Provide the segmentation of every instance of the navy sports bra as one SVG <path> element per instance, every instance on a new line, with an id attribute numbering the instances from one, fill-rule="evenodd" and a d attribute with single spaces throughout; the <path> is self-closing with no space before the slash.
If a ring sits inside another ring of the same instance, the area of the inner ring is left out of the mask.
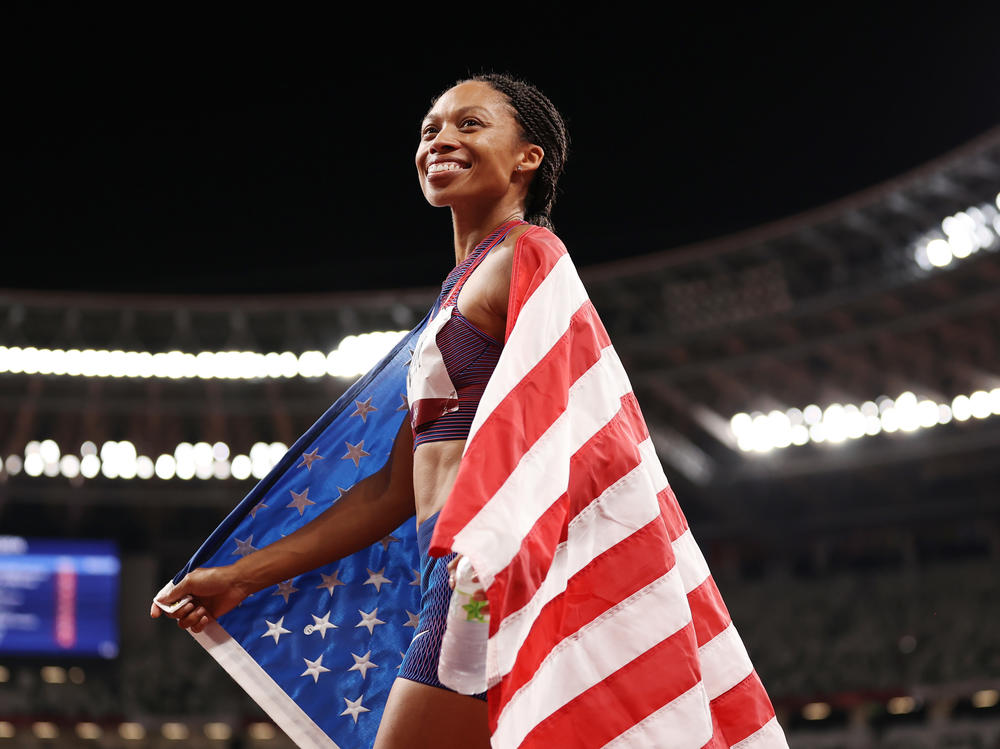
<path id="1" fill-rule="evenodd" d="M 457 306 L 458 296 L 464 283 L 491 249 L 502 242 L 513 228 L 525 222 L 517 218 L 502 225 L 481 242 L 465 260 L 450 272 L 444 283 L 432 318 L 417 340 L 407 377 L 408 400 L 414 437 L 414 448 L 426 442 L 466 439 L 485 387 L 497 363 L 503 344 L 477 328 L 460 313 Z"/>

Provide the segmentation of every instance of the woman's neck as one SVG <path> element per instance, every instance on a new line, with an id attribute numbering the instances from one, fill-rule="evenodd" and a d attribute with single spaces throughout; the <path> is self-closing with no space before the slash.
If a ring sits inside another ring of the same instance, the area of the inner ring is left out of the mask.
<path id="1" fill-rule="evenodd" d="M 452 212 L 456 265 L 461 264 L 490 232 L 508 220 L 519 218 L 523 218 L 524 212 L 520 205 L 501 202 L 479 210 L 471 210 L 464 207 L 460 210 L 453 207 Z"/>

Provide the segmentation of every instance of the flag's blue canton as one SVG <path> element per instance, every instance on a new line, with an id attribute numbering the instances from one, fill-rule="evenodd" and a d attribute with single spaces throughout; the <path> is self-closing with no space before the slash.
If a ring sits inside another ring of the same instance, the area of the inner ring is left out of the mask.
<path id="1" fill-rule="evenodd" d="M 344 747 L 369 747 L 373 743 L 385 701 L 415 628 L 420 601 L 419 564 L 413 517 L 384 540 L 348 558 L 254 594 L 218 622 L 335 742 Z M 405 382 L 411 350 L 426 320 L 403 339 L 386 358 L 356 383 L 296 442 L 273 471 L 258 484 L 216 530 L 174 580 L 178 582 L 190 569 L 200 566 L 222 566 L 271 543 L 317 517 L 347 489 L 384 466 L 403 419 L 407 417 Z"/>

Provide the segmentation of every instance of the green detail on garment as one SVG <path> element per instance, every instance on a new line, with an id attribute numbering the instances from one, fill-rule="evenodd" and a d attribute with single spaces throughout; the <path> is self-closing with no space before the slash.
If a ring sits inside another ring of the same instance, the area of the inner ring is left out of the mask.
<path id="1" fill-rule="evenodd" d="M 488 601 L 482 600 L 483 601 L 471 599 L 468 604 L 464 604 L 462 607 L 467 613 L 467 621 L 474 621 L 485 622 L 486 620 L 482 610 L 486 606 L 488 605 Z"/>

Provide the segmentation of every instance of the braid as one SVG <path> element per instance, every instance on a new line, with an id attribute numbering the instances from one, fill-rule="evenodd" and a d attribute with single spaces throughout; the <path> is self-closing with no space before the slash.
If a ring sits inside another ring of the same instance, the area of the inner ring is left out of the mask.
<path id="1" fill-rule="evenodd" d="M 568 154 L 569 136 L 562 116 L 549 99 L 533 85 L 504 73 L 489 73 L 475 76 L 471 80 L 484 82 L 506 97 L 521 128 L 525 140 L 541 147 L 544 152 L 544 157 L 529 187 L 526 198 L 525 217 L 528 222 L 553 230 L 551 211 L 556 199 L 556 191 L 558 180 L 563 171 Z"/>

